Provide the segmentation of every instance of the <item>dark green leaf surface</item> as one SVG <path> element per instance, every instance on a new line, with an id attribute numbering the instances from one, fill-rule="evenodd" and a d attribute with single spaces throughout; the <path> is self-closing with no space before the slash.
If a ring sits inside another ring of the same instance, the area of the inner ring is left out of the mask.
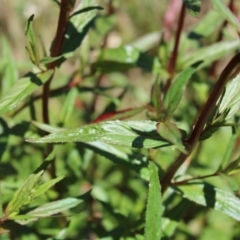
<path id="1" fill-rule="evenodd" d="M 177 77 L 175 81 L 174 81 L 164 97 L 163 102 L 163 106 L 167 111 L 168 115 L 172 114 L 177 107 L 181 100 L 184 88 L 185 88 L 188 81 L 194 72 L 195 70 L 195 68 L 191 67 L 187 67 L 189 68 L 184 69 Z"/>
<path id="2" fill-rule="evenodd" d="M 198 17 L 201 9 L 201 0 L 183 0 L 184 3 L 190 14 L 195 17 Z"/>
<path id="3" fill-rule="evenodd" d="M 156 240 L 161 239 L 162 231 L 162 226 L 161 228 L 162 222 L 162 204 L 161 189 L 159 181 L 158 172 L 156 167 L 154 163 L 149 161 L 150 179 L 149 186 L 149 190 L 147 204 L 146 220 L 145 231 L 145 239 L 150 240 Z"/>
<path id="4" fill-rule="evenodd" d="M 65 40 L 64 38 L 62 53 L 64 54 L 64 58 L 68 58 L 72 56 L 74 51 L 79 47 L 83 39 L 92 25 L 95 17 L 99 9 L 99 5 L 98 7 L 99 1 L 97 0 L 85 0 L 80 2 L 79 6 L 75 9 L 75 11 L 70 19 L 70 23 L 68 25 L 67 31 L 65 35 Z"/>
<path id="5" fill-rule="evenodd" d="M 213 186 L 209 184 L 202 182 L 198 181 L 194 181 L 190 183 L 190 184 L 177 187 L 177 190 L 183 197 L 188 199 L 198 204 L 208 207 L 212 208 L 225 214 L 239 221 L 240 221 L 240 200 L 233 194 L 229 192 L 216 188 Z"/>
<path id="6" fill-rule="evenodd" d="M 133 67 L 133 66 L 137 66 L 147 71 L 154 72 L 158 72 L 161 67 L 161 65 L 157 59 L 152 57 L 151 56 L 144 53 L 143 53 L 136 48 L 132 46 L 128 45 L 130 46 L 124 46 L 117 48 L 111 49 L 107 49 L 103 50 L 103 51 L 100 58 L 100 62 L 96 64 L 96 68 L 104 72 L 115 71 L 119 69 L 120 66 L 124 70 L 126 70 Z"/>
<path id="7" fill-rule="evenodd" d="M 156 122 L 152 121 L 129 121 L 125 122 L 117 121 L 109 121 L 96 124 L 88 125 L 81 128 L 64 130 L 60 132 L 54 133 L 42 138 L 36 139 L 28 139 L 27 141 L 31 142 L 42 143 L 48 143 L 53 142 L 57 143 L 70 142 L 90 142 L 99 141 L 107 143 L 114 144 L 123 145 L 138 148 L 150 148 L 163 147 L 172 145 L 166 140 L 162 139 L 159 135 L 156 130 Z"/>
<path id="8" fill-rule="evenodd" d="M 35 74 L 37 75 L 31 74 L 28 76 L 17 81 L 15 85 L 6 93 L 0 98 L 0 115 L 16 107 L 24 98 L 28 96 L 36 89 L 43 84 L 50 78 L 54 71 L 50 70 L 43 73 Z"/>

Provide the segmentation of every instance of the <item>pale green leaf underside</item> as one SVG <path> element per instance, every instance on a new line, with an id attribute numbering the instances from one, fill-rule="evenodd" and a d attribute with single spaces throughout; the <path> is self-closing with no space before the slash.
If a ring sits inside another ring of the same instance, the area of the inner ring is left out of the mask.
<path id="1" fill-rule="evenodd" d="M 194 181 L 187 185 L 177 187 L 177 189 L 183 197 L 188 199 L 198 204 L 208 207 L 212 208 L 225 214 L 239 221 L 240 221 L 240 199 L 230 192 L 229 192 L 216 188 L 209 184 L 198 181 Z"/>
<path id="2" fill-rule="evenodd" d="M 118 121 L 109 121 L 96 124 L 87 125 L 81 128 L 63 130 L 63 131 L 51 134 L 45 137 L 37 139 L 26 139 L 30 142 L 43 143 L 49 143 L 53 142 L 57 143 L 74 142 L 90 142 L 99 141 L 107 143 L 114 144 L 123 145 L 138 148 L 150 148 L 163 147 L 173 145 L 159 136 L 156 130 L 156 126 L 157 122 L 151 121 L 130 121 L 124 122 Z"/>
<path id="3" fill-rule="evenodd" d="M 36 75 L 32 74 L 28 76 L 17 81 L 15 85 L 7 92 L 0 98 L 0 115 L 16 107 L 23 99 L 29 95 L 36 89 L 43 84 L 50 78 L 53 73 L 53 70 L 49 70 L 45 72 L 37 74 Z"/>
<path id="4" fill-rule="evenodd" d="M 150 162 L 149 164 L 150 176 L 149 191 L 148 196 L 147 207 L 146 218 L 145 235 L 145 239 L 150 240 L 156 240 L 161 239 L 162 229 L 161 230 L 162 212 L 162 204 L 161 193 L 161 189 L 159 181 L 158 172 L 156 167 L 154 163 Z"/>

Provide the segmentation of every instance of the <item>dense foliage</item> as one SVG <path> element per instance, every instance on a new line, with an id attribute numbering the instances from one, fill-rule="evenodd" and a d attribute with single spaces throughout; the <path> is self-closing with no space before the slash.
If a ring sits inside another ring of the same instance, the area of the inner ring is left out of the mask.
<path id="1" fill-rule="evenodd" d="M 0 9 L 0 162 L 0 228 L 1 240 L 69 239 L 136 239 L 140 240 L 175 239 L 198 239 L 205 240 L 217 238 L 221 240 L 239 239 L 240 204 L 239 177 L 240 161 L 239 142 L 240 66 L 239 39 L 240 31 L 239 16 L 240 6 L 238 1 L 210 0 L 132 1 L 110 0 L 67 0 L 37 1 L 24 0 L 20 1 L 6 1 Z"/>

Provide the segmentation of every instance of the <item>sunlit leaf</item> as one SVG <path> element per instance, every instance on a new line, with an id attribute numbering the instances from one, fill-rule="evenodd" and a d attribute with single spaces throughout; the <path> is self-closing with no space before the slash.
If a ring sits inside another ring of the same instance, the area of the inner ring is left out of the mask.
<path id="1" fill-rule="evenodd" d="M 79 5 L 75 8 L 75 12 L 71 15 L 70 21 L 68 25 L 64 40 L 63 45 L 62 53 L 66 59 L 72 56 L 74 51 L 80 46 L 83 39 L 92 25 L 95 17 L 99 9 L 102 9 L 98 6 L 99 2 L 98 0 L 83 0 L 85 1 L 81 1 Z M 62 63 L 61 59 L 58 63 Z"/>
<path id="2" fill-rule="evenodd" d="M 53 215 L 67 210 L 74 207 L 83 202 L 84 201 L 79 199 L 73 198 L 68 198 L 60 200 L 59 200 L 41 205 L 42 206 L 38 207 L 31 211 L 26 213 L 23 217 L 22 215 L 20 220 L 19 218 L 17 222 L 23 225 L 27 224 L 30 222 L 38 220 L 40 218 L 48 217 Z M 16 220 L 18 217 L 19 216 L 15 216 Z M 25 217 L 25 221 L 24 218 L 24 217 Z"/>
<path id="3" fill-rule="evenodd" d="M 227 175 L 226 174 L 220 173 L 220 177 L 221 176 L 225 179 L 226 179 L 229 184 L 230 187 L 233 192 L 237 192 L 239 189 L 239 187 L 236 181 Z"/>
<path id="4" fill-rule="evenodd" d="M 239 21 L 236 16 L 232 13 L 225 3 L 221 0 L 211 0 L 213 7 L 221 14 L 222 18 L 224 18 L 234 26 L 239 33 L 240 30 L 240 26 Z"/>
<path id="5" fill-rule="evenodd" d="M 15 85 L 7 92 L 0 98 L 0 115 L 14 108 L 26 97 L 30 95 L 33 91 L 46 82 L 50 78 L 53 73 L 53 71 L 51 70 L 45 71 L 47 72 L 36 74 L 28 74 L 28 76 L 17 81 Z"/>
<path id="6" fill-rule="evenodd" d="M 152 121 L 129 121 L 125 122 L 117 121 L 110 121 L 101 123 L 88 125 L 81 128 L 64 130 L 60 132 L 54 133 L 39 139 L 29 139 L 26 141 L 39 143 L 60 142 L 90 142 L 99 141 L 107 143 L 114 144 L 123 145 L 138 148 L 152 148 L 170 146 L 171 144 L 166 140 L 162 139 L 159 135 L 156 130 L 156 122 Z"/>
<path id="7" fill-rule="evenodd" d="M 22 206 L 23 206 L 30 203 L 33 199 L 33 197 L 35 190 L 34 188 L 39 180 L 43 172 L 44 171 L 41 171 L 36 174 L 31 174 L 24 183 L 15 193 L 12 199 L 7 206 L 5 213 L 5 215 L 10 217 L 16 215 Z"/>
<path id="8" fill-rule="evenodd" d="M 145 231 L 145 239 L 152 240 L 154 240 L 161 239 L 162 231 L 161 225 L 162 221 L 162 203 L 161 190 L 157 168 L 153 162 L 149 162 L 150 175 L 149 190 L 147 204 L 146 220 Z"/>
<path id="9" fill-rule="evenodd" d="M 225 90 L 224 95 L 221 101 L 218 112 L 220 113 L 218 114 L 222 114 L 226 111 L 228 111 L 227 115 L 225 118 L 225 120 L 229 119 L 239 110 L 240 106 L 240 93 L 239 95 L 240 87 L 240 74 L 238 74 L 228 83 Z"/>
<path id="10" fill-rule="evenodd" d="M 35 34 L 33 28 L 33 21 L 34 15 L 32 15 L 28 20 L 26 28 L 26 34 L 25 32 L 27 39 L 27 44 L 26 48 L 29 54 L 29 56 L 31 60 L 34 64 L 38 64 L 40 59 L 39 55 L 39 51 L 37 45 Z"/>
<path id="11" fill-rule="evenodd" d="M 222 17 L 217 11 L 213 10 L 209 10 L 198 23 L 194 27 L 189 34 L 189 36 L 188 37 L 192 39 L 199 39 L 210 36 L 212 34 L 216 31 L 216 28 L 220 26 L 220 25 L 223 21 Z"/>
<path id="12" fill-rule="evenodd" d="M 202 68 L 221 58 L 222 57 L 226 56 L 227 54 L 239 49 L 239 40 L 236 40 L 232 41 L 222 41 L 218 43 L 211 44 L 210 46 L 202 47 L 194 51 L 190 54 L 186 54 L 184 55 L 182 61 L 181 59 L 181 64 L 185 67 L 189 66 L 197 62 L 204 61 L 198 67 L 198 69 Z"/>
<path id="13" fill-rule="evenodd" d="M 161 136 L 165 139 L 174 144 L 178 149 L 184 153 L 186 153 L 185 147 L 184 146 L 182 142 L 182 135 L 180 129 L 178 129 L 176 125 L 170 122 L 160 122 L 157 126 L 157 130 L 160 135 Z"/>
<path id="14" fill-rule="evenodd" d="M 216 188 L 210 184 L 204 183 L 200 181 L 192 181 L 192 182 L 186 185 L 178 186 L 176 190 L 179 193 L 185 198 L 186 198 L 198 204 L 208 207 L 212 208 L 225 214 L 239 221 L 240 221 L 240 209 L 239 207 L 240 203 L 240 199 L 238 198 L 233 194 L 229 192 Z"/>

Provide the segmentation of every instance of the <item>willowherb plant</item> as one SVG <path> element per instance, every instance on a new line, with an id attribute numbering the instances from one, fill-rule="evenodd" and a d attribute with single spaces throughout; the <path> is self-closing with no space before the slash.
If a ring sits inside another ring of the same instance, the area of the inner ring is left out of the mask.
<path id="1" fill-rule="evenodd" d="M 1 127 L 0 144 L 1 203 L 0 232 L 4 239 L 83 239 L 188 239 L 192 238 L 207 239 L 209 235 L 222 232 L 227 239 L 234 239 L 240 236 L 234 228 L 240 219 L 238 177 L 240 157 L 238 148 L 239 102 L 239 38 L 240 27 L 237 15 L 238 4 L 231 0 L 228 5 L 219 0 L 212 0 L 207 4 L 201 0 L 168 1 L 160 31 L 150 32 L 154 25 L 152 20 L 161 4 L 152 2 L 131 2 L 87 0 L 53 0 L 58 9 L 58 19 L 55 36 L 48 52 L 36 31 L 34 14 L 30 16 L 25 27 L 26 48 L 33 70 L 16 81 L 12 80 L 19 69 L 13 58 L 8 39 L 2 38 L 3 58 L 0 62 L 1 81 L 0 118 Z M 143 36 L 131 41 L 120 37 L 133 29 L 118 19 L 138 24 L 143 15 L 150 31 L 138 30 Z M 198 17 L 197 23 L 186 28 L 184 23 L 190 23 L 194 17 Z M 175 32 L 171 31 L 172 25 L 176 25 Z M 129 17 L 122 12 L 129 10 Z M 201 4 L 205 10 L 201 15 Z M 137 15 L 132 19 L 131 12 Z M 215 227 L 221 225 L 222 230 Z"/>

